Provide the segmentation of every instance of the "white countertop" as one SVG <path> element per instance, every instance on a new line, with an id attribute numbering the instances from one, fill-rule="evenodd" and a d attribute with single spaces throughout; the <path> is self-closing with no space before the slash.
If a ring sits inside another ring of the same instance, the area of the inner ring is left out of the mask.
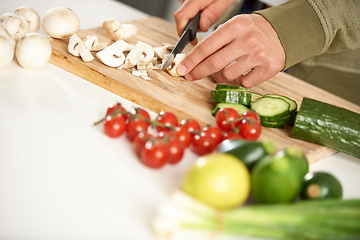
<path id="1" fill-rule="evenodd" d="M 158 204 L 166 198 L 172 190 L 179 186 L 184 172 L 196 157 L 189 150 L 180 164 L 175 166 L 167 166 L 160 170 L 152 170 L 143 166 L 136 157 L 129 142 L 125 138 L 109 139 L 102 132 L 101 126 L 95 127 L 91 124 L 101 118 L 104 114 L 108 105 L 119 102 L 129 109 L 136 105 L 91 83 L 50 64 L 40 71 L 33 71 L 22 69 L 15 60 L 0 72 L 0 239 L 28 240 L 33 239 L 39 240 L 98 239 L 106 240 L 110 239 L 143 240 L 154 239 L 151 229 L 151 221 Z M 42 17 L 47 10 L 60 4 L 74 10 L 79 16 L 82 29 L 100 26 L 105 19 L 114 19 L 125 21 L 146 17 L 147 15 L 117 2 L 105 0 L 99 1 L 12 0 L 1 3 L 1 13 L 11 12 L 17 7 L 25 5 L 33 7 Z M 331 172 L 339 178 L 343 185 L 345 198 L 360 197 L 360 190 L 357 184 L 360 180 L 360 160 L 343 154 L 339 153 L 311 165 L 311 170 L 319 170 Z"/>

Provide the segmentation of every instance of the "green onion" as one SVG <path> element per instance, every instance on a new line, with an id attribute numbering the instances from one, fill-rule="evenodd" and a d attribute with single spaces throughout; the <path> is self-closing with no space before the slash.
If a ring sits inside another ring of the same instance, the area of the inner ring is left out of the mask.
<path id="1" fill-rule="evenodd" d="M 327 239 L 360 239 L 360 199 L 350 199 L 344 200 L 336 199 L 299 201 L 291 204 L 262 204 L 245 205 L 238 208 L 224 211 L 219 211 L 200 202 L 180 191 L 175 191 L 171 196 L 169 201 L 159 207 L 154 223 L 154 228 L 155 234 L 159 237 L 166 237 L 166 239 L 198 239 L 206 237 L 210 237 L 219 234 L 228 234 L 240 236 L 257 237 L 263 237 L 277 239 Z"/>

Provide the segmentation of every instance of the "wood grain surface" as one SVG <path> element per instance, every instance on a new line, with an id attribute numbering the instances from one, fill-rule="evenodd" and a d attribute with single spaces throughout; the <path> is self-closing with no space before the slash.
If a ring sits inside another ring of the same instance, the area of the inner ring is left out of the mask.
<path id="1" fill-rule="evenodd" d="M 53 51 L 50 62 L 55 65 L 135 103 L 154 112 L 158 112 L 162 110 L 174 112 L 179 119 L 190 118 L 196 118 L 202 125 L 209 124 L 214 124 L 214 119 L 211 114 L 214 105 L 211 101 L 210 91 L 214 89 L 216 85 L 210 77 L 192 82 L 185 81 L 182 77 L 173 77 L 160 70 L 149 71 L 150 81 L 144 80 L 131 74 L 131 70 L 125 69 L 120 70 L 106 66 L 97 59 L 87 63 L 83 62 L 80 58 L 70 55 L 67 50 L 68 40 L 51 39 Z M 279 94 L 287 96 L 293 99 L 300 105 L 303 97 L 308 97 L 349 109 L 360 114 L 360 106 L 336 96 L 285 73 L 280 73 L 273 78 L 253 88 L 252 91 L 262 94 Z M 137 20 L 130 22 L 138 27 L 138 32 L 135 37 L 126 42 L 135 44 L 140 40 L 155 47 L 160 46 L 164 43 L 176 44 L 178 37 L 174 25 L 162 19 L 155 17 Z M 263 128 L 260 140 L 273 139 L 279 149 L 293 145 L 301 146 L 310 163 L 314 162 L 335 153 L 334 150 L 300 140 L 290 138 L 291 126 L 284 129 Z M 76 33 L 81 37 L 91 34 L 98 36 L 101 41 L 110 41 L 105 35 L 101 27 L 91 29 L 81 30 Z M 185 47 L 184 52 L 191 51 L 192 45 Z"/>

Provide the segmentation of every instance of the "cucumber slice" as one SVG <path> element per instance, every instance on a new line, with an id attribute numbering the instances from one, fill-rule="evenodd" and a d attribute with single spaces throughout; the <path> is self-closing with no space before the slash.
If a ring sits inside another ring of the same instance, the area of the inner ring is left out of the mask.
<path id="1" fill-rule="evenodd" d="M 263 97 L 263 95 L 256 93 L 252 92 L 248 92 L 251 93 L 252 97 L 251 95 L 251 102 L 253 102 L 262 97 Z"/>
<path id="2" fill-rule="evenodd" d="M 231 90 L 235 89 L 244 90 L 248 90 L 250 89 L 241 86 L 237 86 L 224 84 L 217 84 L 216 89 L 217 90 Z"/>
<path id="3" fill-rule="evenodd" d="M 290 104 L 289 110 L 290 112 L 295 111 L 296 111 L 298 106 L 296 102 L 288 97 L 280 95 L 274 94 L 267 94 L 263 96 L 267 97 L 271 97 L 280 98 L 284 100 Z"/>
<path id="4" fill-rule="evenodd" d="M 215 116 L 218 110 L 224 108 L 231 108 L 235 110 L 241 115 L 245 112 L 250 110 L 249 108 L 241 104 L 233 103 L 218 103 L 212 111 L 212 115 Z"/>
<path id="5" fill-rule="evenodd" d="M 250 106 L 251 100 L 252 95 L 246 90 L 241 90 L 238 89 L 234 90 L 215 90 L 211 91 L 211 93 L 212 101 L 216 103 L 235 103 L 242 104 L 246 106 Z"/>
<path id="6" fill-rule="evenodd" d="M 283 120 L 286 117 L 290 115 L 290 110 L 289 112 L 290 105 L 289 103 L 281 98 L 269 97 L 264 96 L 253 102 L 251 104 L 251 109 L 255 111 L 260 117 L 262 123 L 271 122 L 278 122 L 279 120 Z"/>

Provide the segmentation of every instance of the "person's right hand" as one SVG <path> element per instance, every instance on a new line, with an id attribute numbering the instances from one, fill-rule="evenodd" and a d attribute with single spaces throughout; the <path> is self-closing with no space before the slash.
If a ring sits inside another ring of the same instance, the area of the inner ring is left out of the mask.
<path id="1" fill-rule="evenodd" d="M 235 0 L 180 0 L 181 4 L 180 8 L 174 13 L 174 18 L 179 36 L 181 36 L 183 32 L 184 28 L 189 20 L 195 16 L 199 12 L 197 11 L 203 10 L 200 17 L 199 28 L 199 32 L 207 32 L 213 24 L 217 22 L 223 14 L 227 8 L 233 4 Z"/>

